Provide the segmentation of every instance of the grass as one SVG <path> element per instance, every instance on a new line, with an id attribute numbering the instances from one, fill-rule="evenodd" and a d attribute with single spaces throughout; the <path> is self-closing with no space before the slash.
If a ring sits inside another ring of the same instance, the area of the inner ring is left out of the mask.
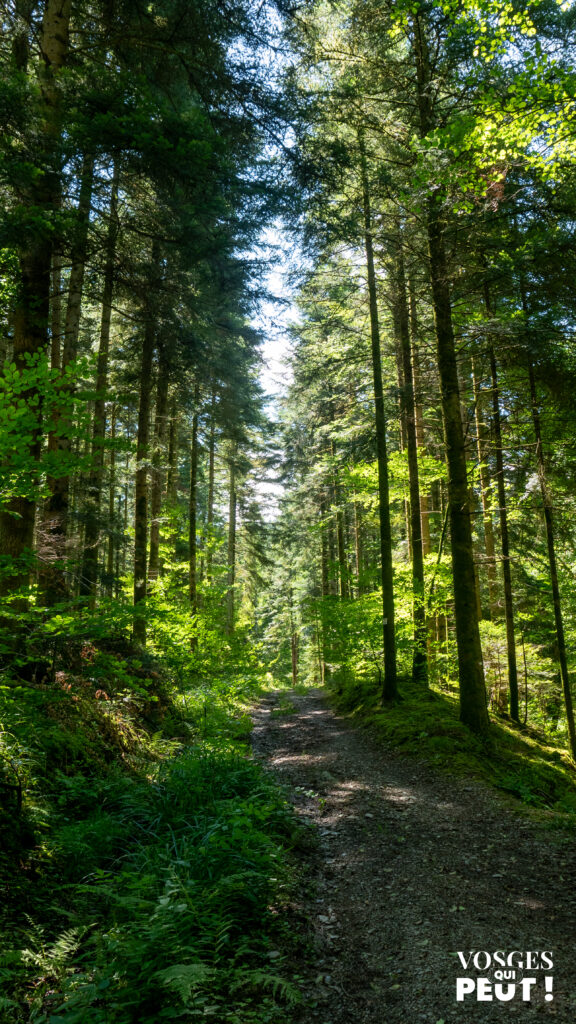
<path id="1" fill-rule="evenodd" d="M 340 710 L 360 719 L 372 727 L 378 737 L 405 753 L 425 759 L 434 765 L 453 774 L 466 775 L 481 779 L 533 808 L 555 813 L 558 822 L 576 823 L 576 769 L 566 750 L 556 746 L 542 733 L 531 728 L 516 726 L 503 716 L 493 716 L 490 737 L 484 741 L 474 736 L 459 720 L 458 699 L 451 694 L 437 689 L 425 694 L 409 680 L 403 680 L 401 685 L 402 701 L 397 704 L 383 707 L 372 686 L 364 685 L 338 693 L 332 691 L 332 698 Z"/>

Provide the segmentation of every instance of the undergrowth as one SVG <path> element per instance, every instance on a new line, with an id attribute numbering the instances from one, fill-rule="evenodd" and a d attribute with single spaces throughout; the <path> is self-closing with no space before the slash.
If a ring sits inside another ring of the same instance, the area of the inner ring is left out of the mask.
<path id="1" fill-rule="evenodd" d="M 9 678 L 2 691 L 3 733 L 2 852 L 0 860 L 2 951 L 0 955 L 0 1020 L 5 1024 L 147 1024 L 173 1020 L 211 1019 L 232 1024 L 271 1024 L 286 1019 L 286 1007 L 301 999 L 291 963 L 294 944 L 282 919 L 293 883 L 290 852 L 299 835 L 282 791 L 245 753 L 249 727 L 246 708 L 261 684 L 256 663 L 237 656 L 234 683 L 220 676 L 188 673 L 188 686 L 177 685 L 160 661 L 145 665 L 132 654 L 91 651 L 74 673 L 33 684 Z M 11 778 L 22 793 L 22 807 L 18 808 Z"/>
<path id="2" fill-rule="evenodd" d="M 409 754 L 424 758 L 432 764 L 449 772 L 481 778 L 533 808 L 556 812 L 556 822 L 575 825 L 576 821 L 576 770 L 566 750 L 555 746 L 549 738 L 537 730 L 517 726 L 504 716 L 493 715 L 490 737 L 484 741 L 474 736 L 459 720 L 458 702 L 454 694 L 438 689 L 425 692 L 405 678 L 401 685 L 402 701 L 384 707 L 373 683 L 330 689 L 332 699 L 340 710 L 358 717 L 373 728 L 380 738 Z"/>

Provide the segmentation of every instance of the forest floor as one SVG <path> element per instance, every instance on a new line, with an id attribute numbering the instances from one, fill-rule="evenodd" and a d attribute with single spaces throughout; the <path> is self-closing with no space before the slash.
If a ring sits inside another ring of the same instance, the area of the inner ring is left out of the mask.
<path id="1" fill-rule="evenodd" d="M 297 1018 L 306 1024 L 479 1024 L 512 1021 L 572 1023 L 576 1020 L 576 982 L 575 915 L 576 837 L 544 812 L 537 815 L 479 781 L 442 775 L 423 760 L 406 757 L 375 739 L 369 731 L 332 711 L 321 691 L 283 692 L 269 694 L 254 712 L 253 752 L 285 783 L 297 812 L 318 836 L 307 859 L 308 894 L 294 910 L 294 926 L 308 929 L 311 952 L 306 974 L 309 1002 Z M 552 951 L 553 970 L 524 970 L 524 978 L 537 978 L 526 1001 L 518 984 L 512 1001 L 477 1001 L 475 992 L 456 1002 L 456 978 L 486 976 L 486 970 L 462 969 L 457 953 L 474 951 Z M 545 1000 L 545 977 L 553 977 L 553 1000 Z"/>

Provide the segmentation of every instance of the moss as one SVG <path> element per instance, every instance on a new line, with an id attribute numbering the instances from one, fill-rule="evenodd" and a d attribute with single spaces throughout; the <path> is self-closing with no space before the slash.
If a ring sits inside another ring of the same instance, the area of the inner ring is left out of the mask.
<path id="1" fill-rule="evenodd" d="M 551 809 L 563 816 L 576 816 L 576 771 L 566 750 L 551 743 L 549 739 L 534 729 L 517 726 L 505 717 L 493 717 L 490 735 L 486 740 L 477 739 L 459 720 L 459 706 L 456 698 L 440 690 L 422 691 L 409 680 L 404 680 L 402 686 L 402 702 L 383 708 L 373 685 L 371 694 L 365 684 L 341 694 L 331 692 L 331 699 L 340 710 L 368 725 L 382 742 L 400 749 L 403 753 L 427 758 L 436 766 L 451 773 L 484 780 L 499 790 L 534 808 Z"/>

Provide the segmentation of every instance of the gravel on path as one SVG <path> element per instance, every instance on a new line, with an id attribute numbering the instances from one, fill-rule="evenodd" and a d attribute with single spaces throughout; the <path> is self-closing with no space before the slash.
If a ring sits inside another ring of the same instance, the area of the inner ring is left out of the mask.
<path id="1" fill-rule="evenodd" d="M 576 863 L 576 843 L 571 833 L 548 829 L 480 782 L 440 774 L 424 761 L 409 759 L 375 741 L 366 729 L 354 726 L 330 709 L 320 690 L 287 695 L 296 711 L 285 713 L 287 694 L 270 694 L 254 713 L 253 754 L 274 770 L 290 790 L 296 811 L 315 828 L 319 842 L 313 858 L 314 891 L 305 910 L 314 941 L 307 988 L 314 1002 L 298 1018 L 307 1024 L 499 1024 L 509 1021 L 576 1024 L 576 933 L 574 924 Z M 517 974 L 513 999 L 505 1001 L 494 998 L 500 983 L 502 995 L 510 994 L 509 981 L 490 976 L 483 954 L 497 951 L 522 953 L 524 978 L 536 978 L 532 987 Z M 456 1001 L 456 980 L 467 977 L 476 985 L 482 976 L 486 999 L 477 1000 L 478 989 Z M 526 952 L 550 952 L 554 969 L 526 965 Z M 461 967 L 458 951 L 467 959 L 470 951 L 479 952 L 478 969 Z M 547 1000 L 546 985 L 552 984 L 552 998 Z"/>

